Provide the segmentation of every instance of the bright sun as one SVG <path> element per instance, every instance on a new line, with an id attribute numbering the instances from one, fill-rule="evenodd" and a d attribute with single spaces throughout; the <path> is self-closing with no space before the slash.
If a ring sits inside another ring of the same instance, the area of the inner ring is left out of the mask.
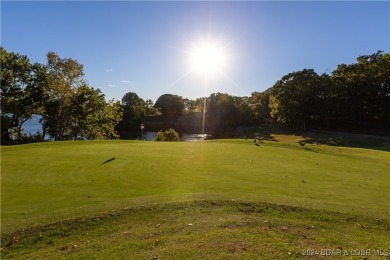
<path id="1" fill-rule="evenodd" d="M 202 75 L 207 77 L 212 76 L 218 73 L 223 71 L 223 69 L 226 65 L 226 55 L 224 52 L 224 48 L 215 43 L 209 42 L 204 42 L 193 49 L 193 50 L 190 54 L 190 62 L 192 70 Z"/>

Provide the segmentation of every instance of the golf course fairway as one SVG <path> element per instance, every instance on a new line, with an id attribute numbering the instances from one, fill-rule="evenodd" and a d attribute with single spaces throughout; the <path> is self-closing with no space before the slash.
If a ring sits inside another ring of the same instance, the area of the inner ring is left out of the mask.
<path id="1" fill-rule="evenodd" d="M 342 250 L 351 257 L 362 257 L 352 250 L 363 249 L 371 250 L 369 257 L 383 259 L 383 254 L 389 253 L 390 215 L 390 152 L 373 149 L 307 144 L 303 147 L 297 144 L 294 136 L 272 141 L 264 141 L 257 145 L 251 140 L 238 139 L 212 140 L 199 142 L 96 141 L 51 142 L 1 147 L 1 190 L 2 258 L 42 258 L 80 257 L 146 259 L 202 259 L 250 258 L 273 259 L 310 257 L 310 249 L 320 250 L 316 256 L 320 258 L 331 252 L 325 250 Z"/>

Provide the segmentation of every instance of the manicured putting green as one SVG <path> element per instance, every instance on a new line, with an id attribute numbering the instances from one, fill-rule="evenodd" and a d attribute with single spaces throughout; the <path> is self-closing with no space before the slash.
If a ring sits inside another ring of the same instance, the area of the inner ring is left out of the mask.
<path id="1" fill-rule="evenodd" d="M 6 147 L 1 147 L 1 202 L 2 232 L 10 232 L 33 226 L 38 226 L 71 218 L 94 215 L 116 209 L 137 206 L 158 204 L 172 202 L 199 200 L 238 200 L 267 202 L 304 207 L 310 209 L 323 210 L 384 218 L 389 218 L 390 184 L 390 152 L 370 149 L 307 144 L 302 148 L 296 142 L 296 137 L 283 136 L 279 141 L 265 141 L 258 146 L 251 141 L 242 139 L 171 143 L 131 141 L 94 141 L 52 142 Z"/>

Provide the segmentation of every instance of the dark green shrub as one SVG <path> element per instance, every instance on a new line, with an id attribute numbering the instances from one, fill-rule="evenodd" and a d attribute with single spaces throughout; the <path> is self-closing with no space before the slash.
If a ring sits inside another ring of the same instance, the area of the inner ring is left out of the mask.
<path id="1" fill-rule="evenodd" d="M 179 135 L 174 129 L 170 128 L 170 129 L 164 131 L 160 130 L 156 135 L 155 141 L 180 141 Z"/>

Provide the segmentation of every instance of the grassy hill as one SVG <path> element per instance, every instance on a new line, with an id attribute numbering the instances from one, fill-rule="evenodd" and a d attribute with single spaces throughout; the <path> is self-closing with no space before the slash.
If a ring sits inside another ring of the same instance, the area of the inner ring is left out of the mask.
<path id="1" fill-rule="evenodd" d="M 369 248 L 390 249 L 390 244 L 386 238 L 390 229 L 390 219 L 389 194 L 390 154 L 385 151 L 373 149 L 307 144 L 302 148 L 296 142 L 303 138 L 299 136 L 274 135 L 257 146 L 250 140 L 239 139 L 173 143 L 129 141 L 93 141 L 43 143 L 8 147 L 1 147 L 2 158 L 1 185 L 2 257 L 80 257 L 93 254 L 103 258 L 108 255 L 120 258 L 131 255 L 146 259 L 156 256 L 163 258 L 215 258 L 251 256 L 262 256 L 269 259 L 287 256 L 301 258 L 305 248 L 327 249 L 341 247 L 345 249 Z M 346 234 L 343 230 L 349 231 L 351 235 Z"/>

